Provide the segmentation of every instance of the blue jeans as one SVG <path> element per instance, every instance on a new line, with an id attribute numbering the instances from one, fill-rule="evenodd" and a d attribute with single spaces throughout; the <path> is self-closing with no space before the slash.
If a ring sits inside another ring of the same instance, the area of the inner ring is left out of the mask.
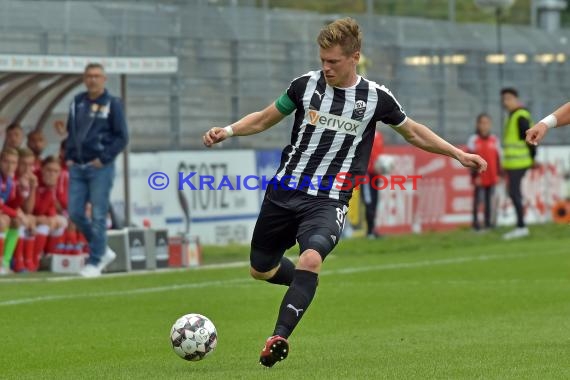
<path id="1" fill-rule="evenodd" d="M 100 168 L 96 168 L 89 164 L 75 164 L 70 167 L 69 198 L 69 212 L 71 220 L 75 223 L 78 229 L 83 233 L 89 244 L 90 252 L 87 264 L 97 265 L 106 251 L 107 243 L 106 222 L 109 209 L 110 194 L 115 174 L 114 162 Z M 91 221 L 86 217 L 86 204 L 88 201 L 92 205 Z"/>

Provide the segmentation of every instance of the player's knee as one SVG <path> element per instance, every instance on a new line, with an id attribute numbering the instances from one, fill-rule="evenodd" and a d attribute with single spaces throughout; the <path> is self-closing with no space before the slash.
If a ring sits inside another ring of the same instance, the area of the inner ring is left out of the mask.
<path id="1" fill-rule="evenodd" d="M 267 280 L 273 277 L 277 269 L 277 268 L 271 270 L 266 272 L 261 272 L 252 267 L 250 267 L 250 276 L 257 280 Z"/>
<path id="2" fill-rule="evenodd" d="M 307 250 L 313 250 L 317 252 L 322 260 L 334 249 L 336 238 L 334 235 L 331 235 L 327 232 L 319 231 L 319 233 L 314 234 L 310 235 L 303 246 L 302 244 L 303 253 Z M 334 241 L 333 242 L 332 237 L 335 237 Z"/>
<path id="3" fill-rule="evenodd" d="M 308 249 L 301 254 L 299 261 L 297 265 L 297 269 L 309 271 L 319 273 L 323 260 L 320 253 L 313 249 Z"/>
<path id="4" fill-rule="evenodd" d="M 269 279 L 274 276 L 279 266 L 280 259 L 283 254 L 276 254 L 270 253 L 266 250 L 252 246 L 250 253 L 250 272 L 251 276 L 255 279 L 261 280 L 265 280 Z"/>

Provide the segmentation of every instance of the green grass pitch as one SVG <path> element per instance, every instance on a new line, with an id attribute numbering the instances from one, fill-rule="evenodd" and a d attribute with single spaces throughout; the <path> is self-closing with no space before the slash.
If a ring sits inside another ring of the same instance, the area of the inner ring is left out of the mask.
<path id="1" fill-rule="evenodd" d="M 37 275 L 0 277 L 0 379 L 393 379 L 570 379 L 570 225 L 531 226 L 532 236 L 518 241 L 502 242 L 499 231 L 481 235 L 464 230 L 415 236 L 392 236 L 376 241 L 358 239 L 342 241 L 325 263 L 315 300 L 290 340 L 290 357 L 269 370 L 258 365 L 258 355 L 267 336 L 271 334 L 284 287 L 250 280 L 247 265 L 132 275 L 109 276 L 91 280 Z M 192 312 L 202 313 L 212 319 L 219 332 L 218 348 L 202 362 L 186 362 L 174 354 L 168 339 L 171 325 L 179 316 Z M 248 247 L 207 248 L 205 252 L 207 262 L 247 261 Z"/>

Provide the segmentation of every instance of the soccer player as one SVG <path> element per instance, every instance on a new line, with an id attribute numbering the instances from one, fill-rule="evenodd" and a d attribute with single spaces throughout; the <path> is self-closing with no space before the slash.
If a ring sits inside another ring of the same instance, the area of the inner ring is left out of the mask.
<path id="1" fill-rule="evenodd" d="M 380 121 L 391 126 L 409 142 L 424 150 L 453 157 L 466 167 L 482 170 L 486 169 L 486 162 L 479 156 L 467 153 L 451 145 L 427 128 L 408 117 L 396 99 L 388 89 L 357 75 L 356 66 L 360 57 L 362 34 L 359 26 L 352 18 L 343 18 L 330 23 L 321 30 L 317 40 L 320 47 L 321 70 L 312 71 L 293 80 L 287 90 L 278 99 L 263 110 L 249 114 L 233 124 L 222 128 L 214 126 L 203 135 L 204 146 L 209 147 L 232 136 L 244 136 L 260 133 L 278 123 L 286 116 L 295 112 L 290 144 L 284 148 L 280 166 L 268 187 L 253 234 L 250 253 L 251 275 L 256 279 L 288 286 L 280 307 L 275 328 L 261 352 L 260 363 L 269 368 L 287 357 L 289 350 L 289 337 L 309 306 L 315 294 L 322 262 L 339 242 L 352 189 L 340 184 L 357 176 L 364 177 L 373 141 L 376 123 Z M 300 257 L 296 266 L 284 256 L 285 250 L 293 246 L 297 240 L 300 246 Z"/>
<path id="2" fill-rule="evenodd" d="M 560 107 L 554 112 L 543 119 L 531 128 L 526 131 L 526 142 L 536 146 L 544 137 L 549 129 L 552 128 L 559 127 L 570 124 L 570 101 Z"/>

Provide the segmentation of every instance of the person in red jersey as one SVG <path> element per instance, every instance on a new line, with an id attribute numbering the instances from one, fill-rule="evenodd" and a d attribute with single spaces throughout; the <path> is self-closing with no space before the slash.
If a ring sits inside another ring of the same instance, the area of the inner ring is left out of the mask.
<path id="1" fill-rule="evenodd" d="M 469 152 L 480 156 L 487 161 L 488 166 L 486 172 L 480 172 L 472 171 L 472 177 L 474 186 L 473 219 L 472 225 L 475 230 L 480 230 L 481 226 L 478 219 L 479 206 L 483 200 L 484 206 L 484 228 L 488 229 L 492 227 L 492 200 L 495 187 L 499 181 L 500 163 L 500 143 L 498 137 L 491 133 L 492 123 L 491 117 L 487 113 L 483 113 L 477 116 L 476 127 L 476 133 L 470 137 L 467 144 L 467 148 Z"/>
<path id="2" fill-rule="evenodd" d="M 34 206 L 36 189 L 38 185 L 38 180 L 34 172 L 34 154 L 29 148 L 20 148 L 18 152 L 19 154 L 17 171 L 14 179 L 15 189 L 13 196 L 6 202 L 7 206 L 15 210 L 21 210 L 26 215 L 24 224 L 17 219 L 12 219 L 12 227 L 18 229 L 18 239 L 12 261 L 12 265 L 15 272 L 20 272 L 26 270 L 35 270 L 33 263 L 35 221 L 31 213 Z"/>
<path id="3" fill-rule="evenodd" d="M 63 234 L 67 225 L 66 218 L 57 214 L 56 202 L 56 188 L 61 170 L 59 159 L 53 156 L 48 156 L 42 163 L 41 181 L 36 191 L 36 199 L 33 211 L 36 221 L 37 226 L 36 231 L 36 242 L 34 256 L 34 260 L 36 268 L 43 253 L 55 253 L 63 238 Z"/>
<path id="4" fill-rule="evenodd" d="M 68 210 L 69 186 L 69 172 L 65 160 L 65 139 L 60 143 L 59 158 L 61 169 L 56 188 L 56 210 L 58 215 L 61 215 L 67 219 L 67 227 L 64 233 L 63 245 L 64 253 L 71 254 L 78 254 L 82 253 L 83 249 L 86 244 L 86 240 L 77 229 L 74 223 L 70 221 Z"/>
<path id="5" fill-rule="evenodd" d="M 14 122 L 6 127 L 5 132 L 5 138 L 3 148 L 8 148 L 19 149 L 22 145 L 24 141 L 25 134 L 23 129 L 18 122 Z"/>
<path id="6" fill-rule="evenodd" d="M 8 205 L 9 201 L 16 197 L 16 188 L 14 178 L 18 163 L 18 151 L 13 148 L 4 148 L 0 156 L 0 256 L 2 256 L 0 274 L 4 274 L 9 272 L 13 253 L 18 240 L 18 230 L 12 227 L 12 219 L 18 220 L 21 223 L 26 223 L 26 217 L 21 209 L 14 209 Z"/>

